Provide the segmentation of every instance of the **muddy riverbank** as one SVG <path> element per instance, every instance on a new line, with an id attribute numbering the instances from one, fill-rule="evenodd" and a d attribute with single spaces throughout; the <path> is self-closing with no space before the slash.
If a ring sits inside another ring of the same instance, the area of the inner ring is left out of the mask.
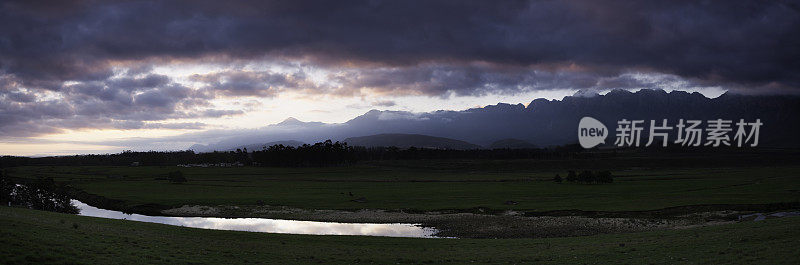
<path id="1" fill-rule="evenodd" d="M 739 217 L 754 212 L 750 210 L 721 210 L 687 213 L 683 210 L 672 209 L 640 212 L 639 217 L 632 212 L 607 213 L 583 216 L 579 215 L 564 215 L 546 216 L 530 213 L 507 211 L 495 214 L 450 211 L 438 212 L 419 212 L 411 213 L 400 211 L 370 210 L 347 211 L 339 210 L 314 210 L 275 206 L 186 206 L 164 210 L 163 215 L 179 216 L 248 217 L 337 222 L 380 223 L 416 223 L 435 228 L 440 232 L 435 236 L 466 238 L 532 238 L 582 236 L 600 234 L 637 232 L 655 230 L 673 229 L 724 224 L 742 221 Z M 751 206 L 732 206 L 741 209 L 759 208 Z M 762 206 L 761 208 L 779 208 L 792 205 L 776 206 Z M 672 212 L 677 214 L 667 216 L 664 212 Z M 705 206 L 699 209 L 713 209 Z"/>

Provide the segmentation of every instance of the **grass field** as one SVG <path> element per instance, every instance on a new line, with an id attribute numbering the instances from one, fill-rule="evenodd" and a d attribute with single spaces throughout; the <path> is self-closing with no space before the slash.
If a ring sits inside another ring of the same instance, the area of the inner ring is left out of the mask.
<path id="1" fill-rule="evenodd" d="M 752 204 L 800 201 L 800 167 L 791 163 L 768 166 L 743 166 L 734 162 L 710 167 L 658 166 L 656 159 L 642 161 L 615 158 L 606 160 L 564 161 L 544 161 L 524 160 L 502 161 L 435 161 L 368 163 L 350 167 L 322 168 L 271 168 L 249 167 L 225 168 L 130 167 L 75 166 L 71 167 L 46 166 L 10 168 L 9 175 L 16 177 L 33 178 L 41 176 L 51 177 L 91 193 L 112 199 L 123 200 L 127 205 L 156 204 L 174 207 L 184 205 L 253 205 L 260 200 L 266 204 L 311 209 L 396 209 L 426 211 L 435 210 L 461 210 L 479 208 L 502 210 L 546 211 L 570 209 L 608 211 L 649 210 L 675 206 L 707 204 Z M 611 169 L 616 176 L 614 184 L 590 185 L 567 183 L 555 183 L 550 180 L 555 174 L 566 175 L 566 169 L 587 169 Z M 161 178 L 176 170 L 181 170 L 190 181 L 184 184 L 171 184 Z M 365 197 L 367 202 L 359 203 L 350 200 Z M 505 204 L 512 200 L 519 204 Z"/>
<path id="2" fill-rule="evenodd" d="M 533 239 L 425 239 L 343 236 L 316 236 L 272 234 L 195 229 L 156 224 L 96 218 L 0 206 L 0 264 L 55 263 L 149 264 L 153 263 L 176 264 L 281 263 L 438 263 L 521 263 L 525 262 L 559 264 L 604 263 L 650 264 L 702 263 L 793 264 L 800 262 L 800 217 L 793 217 L 691 229 L 565 238 Z"/>
<path id="3" fill-rule="evenodd" d="M 171 208 L 186 205 L 204 205 L 251 206 L 260 201 L 270 205 L 319 210 L 385 209 L 423 212 L 428 211 L 473 212 L 477 209 L 487 209 L 495 215 L 476 214 L 468 218 L 447 219 L 447 215 L 428 214 L 433 225 L 463 239 L 426 239 L 338 236 L 287 235 L 207 230 L 61 214 L 9 207 L 0 208 L 0 263 L 168 263 L 172 264 L 227 263 L 459 263 L 627 263 L 631 264 L 730 263 L 792 264 L 800 262 L 800 218 L 792 217 L 692 228 L 680 228 L 685 220 L 673 215 L 650 221 L 676 223 L 668 228 L 618 230 L 613 226 L 582 227 L 584 223 L 569 223 L 572 217 L 543 219 L 497 214 L 505 210 L 536 212 L 559 210 L 621 211 L 662 209 L 667 207 L 718 204 L 746 204 L 797 203 L 800 199 L 800 166 L 795 155 L 744 154 L 733 157 L 675 156 L 660 157 L 618 156 L 586 159 L 538 160 L 434 160 L 369 162 L 347 167 L 317 168 L 275 168 L 253 167 L 216 168 L 77 166 L 26 166 L 5 169 L 11 177 L 22 178 L 50 177 L 92 194 L 119 201 L 129 207 L 153 204 Z M 616 177 L 613 184 L 554 183 L 551 179 L 556 174 L 566 175 L 568 170 L 611 170 Z M 181 170 L 189 181 L 183 184 L 171 184 L 165 178 L 169 171 Z M 701 219 L 685 223 L 692 227 L 734 220 L 734 219 Z M 541 229 L 567 229 L 562 237 L 541 238 Z M 568 237 L 570 229 L 587 229 L 586 237 Z M 648 216 L 642 214 L 622 221 L 648 222 Z M 506 239 L 472 239 L 468 237 L 501 237 Z M 522 232 L 526 238 L 511 239 Z M 367 202 L 351 201 L 363 197 Z"/>

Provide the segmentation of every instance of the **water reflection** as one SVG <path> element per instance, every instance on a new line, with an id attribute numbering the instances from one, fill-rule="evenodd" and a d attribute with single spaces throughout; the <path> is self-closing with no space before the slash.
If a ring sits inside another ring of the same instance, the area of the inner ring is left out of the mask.
<path id="1" fill-rule="evenodd" d="M 357 223 L 341 223 L 271 219 L 259 218 L 224 218 L 202 217 L 175 217 L 149 216 L 137 214 L 127 214 L 120 212 L 96 208 L 76 200 L 72 201 L 80 211 L 80 215 L 116 219 L 121 219 L 207 229 L 277 233 L 326 235 L 359 235 L 401 237 L 420 237 L 427 238 L 432 236 L 436 231 L 431 228 L 425 228 L 410 224 L 379 224 Z"/>

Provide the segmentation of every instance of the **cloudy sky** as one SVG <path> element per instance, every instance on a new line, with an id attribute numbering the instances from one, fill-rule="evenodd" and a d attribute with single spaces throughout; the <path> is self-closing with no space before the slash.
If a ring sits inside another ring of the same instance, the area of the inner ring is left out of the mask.
<path id="1" fill-rule="evenodd" d="M 0 5 L 0 154 L 25 155 L 117 152 L 127 147 L 113 142 L 154 139 L 190 133 L 256 128 L 292 117 L 305 121 L 344 122 L 371 109 L 423 112 L 442 109 L 458 110 L 501 102 L 526 104 L 535 98 L 561 99 L 578 91 L 649 88 L 698 91 L 712 97 L 728 92 L 755 94 L 798 94 L 800 81 L 800 8 L 795 1 L 389 1 L 3 1 Z"/>

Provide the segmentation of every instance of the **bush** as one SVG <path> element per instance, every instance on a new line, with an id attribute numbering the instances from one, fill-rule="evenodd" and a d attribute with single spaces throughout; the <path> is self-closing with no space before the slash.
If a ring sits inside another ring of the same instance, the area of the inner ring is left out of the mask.
<path id="1" fill-rule="evenodd" d="M 182 172 L 180 171 L 174 171 L 169 173 L 168 178 L 171 183 L 183 183 L 188 181 L 184 176 Z"/>
<path id="2" fill-rule="evenodd" d="M 595 176 L 593 172 L 587 170 L 583 170 L 578 176 L 578 181 L 582 183 L 590 183 L 594 182 L 595 178 Z"/>
<path id="3" fill-rule="evenodd" d="M 613 176 L 610 171 L 602 171 L 597 174 L 597 182 L 602 183 L 613 183 Z"/>
<path id="4" fill-rule="evenodd" d="M 18 205 L 33 209 L 57 212 L 66 213 L 78 213 L 79 211 L 71 202 L 69 188 L 62 185 L 57 185 L 52 178 L 40 178 L 36 180 L 28 181 L 23 185 L 18 185 L 10 180 L 7 174 L 0 172 L 0 186 L 2 186 L 0 202 L 1 200 L 3 205 Z"/>
<path id="5" fill-rule="evenodd" d="M 578 179 L 576 174 L 575 171 L 570 170 L 566 179 L 569 182 L 576 182 Z"/>
<path id="6" fill-rule="evenodd" d="M 586 184 L 593 183 L 613 183 L 613 174 L 609 171 L 602 171 L 596 172 L 585 170 L 578 174 L 573 171 L 569 171 L 568 175 L 566 179 L 569 182 L 588 183 Z M 553 181 L 559 182 L 555 177 Z"/>
<path id="7" fill-rule="evenodd" d="M 561 183 L 563 181 L 562 177 L 558 174 L 556 174 L 556 175 L 553 179 L 553 181 L 557 183 Z"/>

